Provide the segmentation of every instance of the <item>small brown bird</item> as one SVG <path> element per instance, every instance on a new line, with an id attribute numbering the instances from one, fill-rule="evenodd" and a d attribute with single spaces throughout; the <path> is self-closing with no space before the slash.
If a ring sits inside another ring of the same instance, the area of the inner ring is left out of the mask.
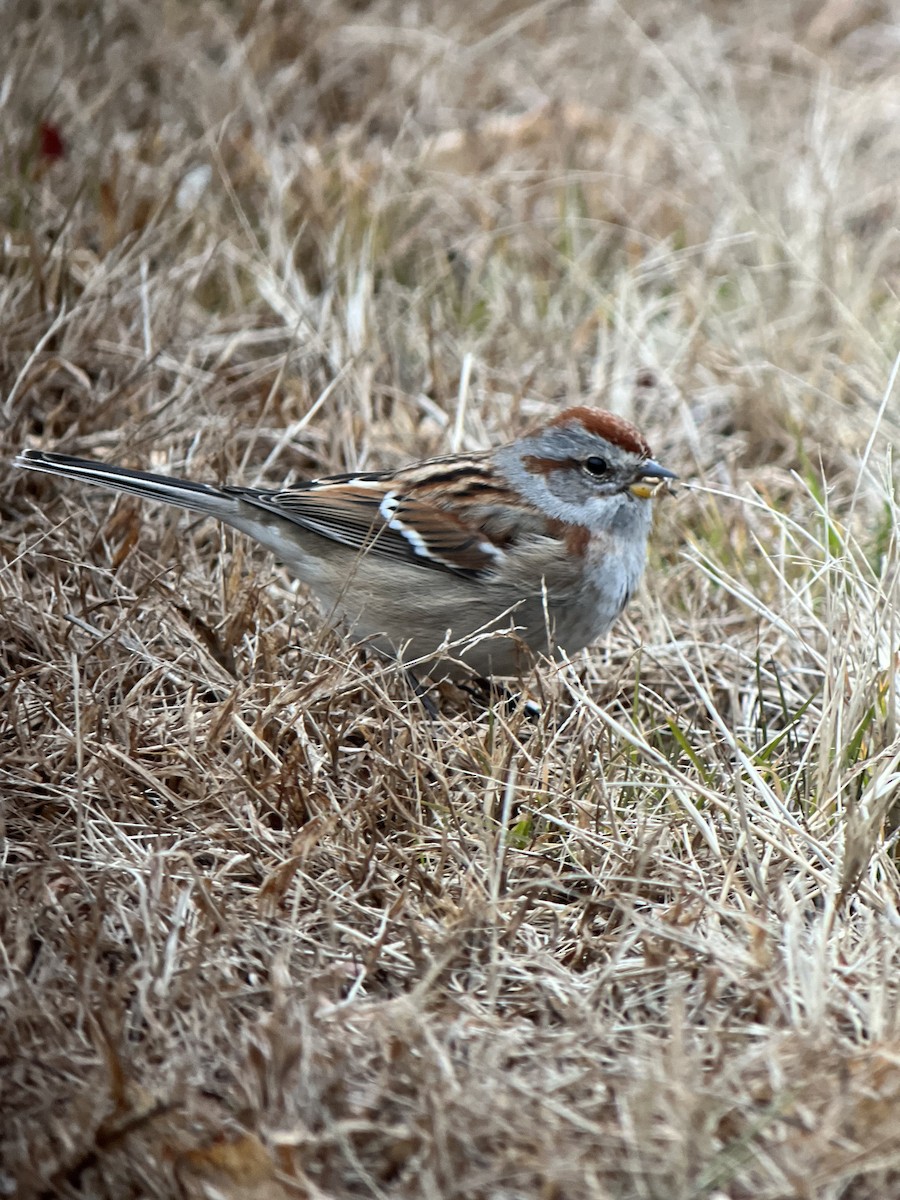
<path id="1" fill-rule="evenodd" d="M 56 454 L 25 449 L 15 461 L 18 466 L 87 482 L 215 517 L 256 539 L 274 553 L 316 595 L 328 613 L 344 620 L 354 636 L 372 638 L 380 649 L 408 661 L 436 659 L 452 640 L 451 654 L 480 676 L 515 675 L 529 664 L 524 649 L 539 653 L 576 652 L 604 634 L 620 614 L 642 577 L 651 520 L 651 496 L 676 474 L 655 462 L 645 438 L 628 421 L 603 410 L 575 406 L 539 428 L 495 450 L 430 459 L 397 470 L 323 477 L 281 491 L 209 485 Z M 464 673 L 457 662 L 427 668 L 432 675 Z"/>

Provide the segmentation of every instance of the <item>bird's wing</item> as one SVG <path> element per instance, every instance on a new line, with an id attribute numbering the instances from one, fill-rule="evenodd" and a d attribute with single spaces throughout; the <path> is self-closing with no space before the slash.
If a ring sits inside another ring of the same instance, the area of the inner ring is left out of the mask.
<path id="1" fill-rule="evenodd" d="M 396 560 L 413 561 L 422 566 L 447 571 L 469 578 L 480 578 L 493 574 L 505 556 L 505 550 L 479 527 L 468 525 L 453 513 L 402 491 L 390 479 L 374 475 L 318 480 L 302 486 L 275 492 L 235 487 L 222 490 L 323 537 L 358 551 Z"/>

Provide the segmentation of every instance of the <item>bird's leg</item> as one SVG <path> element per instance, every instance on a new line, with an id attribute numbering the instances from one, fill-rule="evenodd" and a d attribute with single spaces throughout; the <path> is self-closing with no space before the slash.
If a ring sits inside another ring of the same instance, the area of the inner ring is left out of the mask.
<path id="1" fill-rule="evenodd" d="M 412 670 L 407 668 L 404 673 L 414 693 L 420 701 L 429 719 L 437 722 L 440 718 L 439 710 L 429 694 L 430 689 L 419 680 Z"/>
<path id="2" fill-rule="evenodd" d="M 487 707 L 496 704 L 500 705 L 508 716 L 514 713 L 519 706 L 523 706 L 526 716 L 532 721 L 537 720 L 541 713 L 540 707 L 531 700 L 497 680 L 486 677 L 477 677 L 471 685 L 460 684 L 461 689 Z"/>

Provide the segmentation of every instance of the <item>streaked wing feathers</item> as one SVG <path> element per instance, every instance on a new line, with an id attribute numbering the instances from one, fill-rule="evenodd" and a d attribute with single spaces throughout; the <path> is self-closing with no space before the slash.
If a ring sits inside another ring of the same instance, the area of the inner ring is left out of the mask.
<path id="1" fill-rule="evenodd" d="M 431 504 L 391 489 L 391 479 L 363 476 L 350 479 L 314 481 L 308 485 L 276 492 L 235 487 L 223 490 L 324 537 L 358 551 L 408 561 L 472 578 L 488 575 L 504 557 L 504 551 L 477 528 L 470 527 L 453 514 Z"/>

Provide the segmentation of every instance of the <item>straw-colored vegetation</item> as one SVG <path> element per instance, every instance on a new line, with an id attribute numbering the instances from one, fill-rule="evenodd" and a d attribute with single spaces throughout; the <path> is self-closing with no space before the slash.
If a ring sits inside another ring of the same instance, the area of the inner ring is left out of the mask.
<path id="1" fill-rule="evenodd" d="M 542 715 L 485 706 L 444 684 L 431 721 L 403 675 L 346 643 L 262 551 L 207 521 L 5 468 L 2 474 L 0 771 L 3 827 L 0 914 L 0 1194 L 117 1197 L 753 1200 L 900 1197 L 900 897 L 894 812 L 900 784 L 897 498 L 890 449 L 900 438 L 900 393 L 891 378 L 900 324 L 900 31 L 896 6 L 874 0 L 411 3 L 343 0 L 68 4 L 14 0 L 5 7 L 0 95 L 1 458 L 29 444 L 215 480 L 270 483 L 491 444 L 585 398 L 633 418 L 689 486 L 660 504 L 646 583 L 622 623 L 592 652 L 526 681 Z"/>

